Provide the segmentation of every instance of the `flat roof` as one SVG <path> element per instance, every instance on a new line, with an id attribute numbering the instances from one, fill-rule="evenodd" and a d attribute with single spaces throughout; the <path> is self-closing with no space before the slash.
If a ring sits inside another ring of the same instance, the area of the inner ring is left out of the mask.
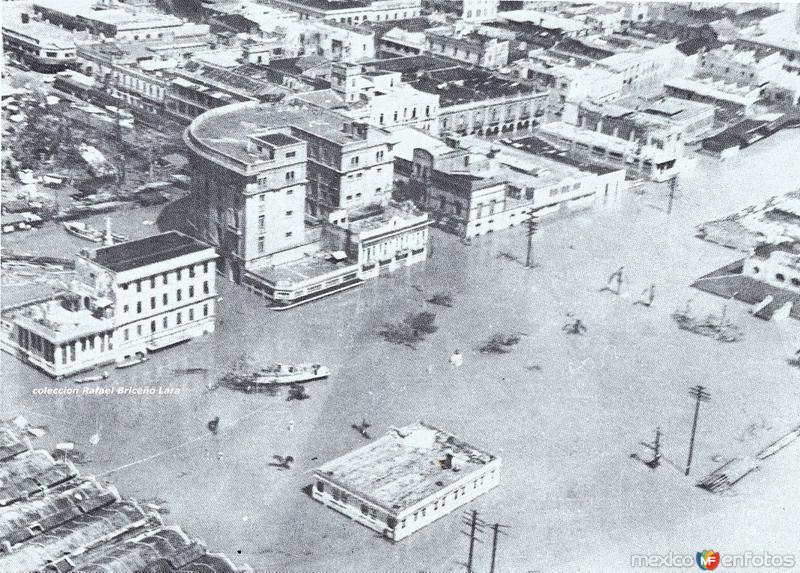
<path id="1" fill-rule="evenodd" d="M 440 96 L 440 109 L 468 102 L 527 94 L 536 92 L 536 87 L 527 83 L 520 78 L 504 78 L 483 70 L 454 67 L 455 68 L 433 71 L 428 75 L 408 84 L 417 89 Z"/>
<path id="2" fill-rule="evenodd" d="M 356 263 L 345 261 L 338 262 L 327 258 L 322 253 L 306 256 L 300 259 L 279 265 L 270 265 L 258 266 L 248 269 L 248 272 L 264 279 L 275 285 L 276 288 L 292 288 L 291 285 L 322 277 L 350 270 L 356 271 L 357 267 Z"/>
<path id="3" fill-rule="evenodd" d="M 321 477 L 329 479 L 349 491 L 374 502 L 390 511 L 396 512 L 406 509 L 463 479 L 498 458 L 463 441 L 451 434 L 422 422 L 418 422 L 392 431 L 371 443 L 350 452 L 323 465 L 314 472 Z M 457 471 L 444 464 L 449 454 L 460 460 L 461 468 Z"/>
<path id="4" fill-rule="evenodd" d="M 212 248 L 211 246 L 177 231 L 170 231 L 156 235 L 107 247 L 98 248 L 94 253 L 93 261 L 115 272 L 121 272 L 149 265 Z"/>
<path id="5" fill-rule="evenodd" d="M 256 139 L 277 147 L 287 146 L 299 143 L 302 141 L 288 135 L 278 132 L 274 132 L 256 136 Z"/>
<path id="6" fill-rule="evenodd" d="M 254 158 L 247 149 L 247 143 L 250 136 L 256 136 L 261 132 L 286 127 L 330 141 L 342 146 L 350 145 L 368 147 L 385 143 L 393 143 L 393 139 L 387 131 L 373 126 L 367 126 L 366 139 L 358 136 L 350 130 L 346 132 L 343 127 L 354 122 L 352 118 L 329 110 L 296 102 L 276 104 L 258 104 L 250 103 L 214 109 L 199 116 L 187 128 L 188 135 L 209 150 L 246 165 L 258 163 L 261 159 Z"/>

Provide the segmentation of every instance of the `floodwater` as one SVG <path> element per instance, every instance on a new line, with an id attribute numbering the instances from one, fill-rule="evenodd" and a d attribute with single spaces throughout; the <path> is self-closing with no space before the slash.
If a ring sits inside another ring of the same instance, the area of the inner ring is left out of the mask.
<path id="1" fill-rule="evenodd" d="M 800 422 L 800 371 L 785 364 L 798 345 L 798 322 L 763 322 L 748 316 L 746 306 L 730 301 L 726 313 L 745 332 L 743 340 L 729 345 L 678 330 L 669 314 L 690 300 L 695 311 L 720 313 L 724 301 L 688 287 L 694 279 L 739 257 L 739 253 L 693 238 L 694 225 L 800 186 L 800 131 L 781 133 L 724 163 L 704 157 L 682 177 L 672 213 L 667 215 L 667 186 L 650 186 L 642 195 L 628 191 L 601 201 L 594 210 L 542 222 L 534 243 L 535 270 L 527 270 L 501 252 L 524 260 L 526 240 L 521 228 L 490 235 L 465 246 L 450 236 L 434 231 L 431 260 L 323 301 L 280 313 L 267 310 L 260 299 L 220 279 L 218 333 L 153 355 L 148 363 L 113 374 L 101 387 L 155 388 L 156 395 L 33 396 L 33 388 L 77 386 L 52 381 L 3 355 L 0 416 L 21 414 L 50 428 L 42 447 L 71 439 L 92 460 L 81 471 L 113 482 L 124 496 L 164 499 L 170 512 L 165 519 L 206 540 L 209 546 L 259 570 L 314 571 L 462 571 L 468 550 L 459 510 L 395 545 L 307 497 L 311 469 L 364 443 L 350 425 L 366 419 L 377 433 L 421 418 L 503 457 L 502 484 L 464 509 L 477 509 L 484 521 L 509 525 L 498 553 L 499 571 L 629 570 L 631 554 L 691 553 L 708 547 L 728 554 L 748 551 L 798 552 L 795 523 L 800 507 L 800 446 L 794 444 L 740 484 L 736 496 L 714 497 L 692 484 L 731 456 L 753 454 Z M 330 380 L 308 385 L 309 401 L 205 389 L 205 385 L 245 353 L 260 361 L 320 361 L 332 369 Z M 384 343 L 377 334 L 381 325 L 420 310 L 436 311 L 439 330 L 413 349 Z M 691 478 L 683 477 L 693 406 L 687 389 L 697 383 L 707 387 L 712 400 L 702 406 Z M 659 426 L 667 462 L 654 472 L 629 456 L 644 453 L 638 442 L 651 441 Z M 481 355 L 476 348 L 497 332 L 522 334 L 520 343 L 504 355 Z M 620 296 L 600 291 L 611 273 L 624 264 L 626 281 Z M 580 317 L 589 329 L 584 336 L 568 336 L 561 329 L 570 317 Z M 490 542 L 487 532 L 477 548 L 475 570 L 487 570 Z M 439 291 L 453 296 L 453 308 L 434 307 L 424 301 Z M 297 462 L 286 472 L 269 465 L 273 455 L 292 455 Z M 656 299 L 650 308 L 632 304 L 653 283 Z M 456 348 L 464 355 L 464 365 L 453 369 L 447 360 Z M 172 373 L 186 367 L 209 367 L 208 375 Z M 214 416 L 222 418 L 217 436 L 205 429 Z M 95 431 L 102 437 L 96 447 L 88 443 Z"/>

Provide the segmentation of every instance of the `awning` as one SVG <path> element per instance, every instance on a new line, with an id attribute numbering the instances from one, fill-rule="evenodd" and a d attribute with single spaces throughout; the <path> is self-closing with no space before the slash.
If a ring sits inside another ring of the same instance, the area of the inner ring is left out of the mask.
<path id="1" fill-rule="evenodd" d="M 332 258 L 338 262 L 341 261 L 347 260 L 348 257 L 345 251 L 344 251 L 338 250 L 340 251 L 335 251 L 330 254 Z"/>

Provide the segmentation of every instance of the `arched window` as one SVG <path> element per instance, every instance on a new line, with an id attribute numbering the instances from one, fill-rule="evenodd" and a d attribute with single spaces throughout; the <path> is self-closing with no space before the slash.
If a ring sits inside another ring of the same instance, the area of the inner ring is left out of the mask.
<path id="1" fill-rule="evenodd" d="M 426 118 L 430 116 L 430 106 L 426 106 L 425 111 Z"/>

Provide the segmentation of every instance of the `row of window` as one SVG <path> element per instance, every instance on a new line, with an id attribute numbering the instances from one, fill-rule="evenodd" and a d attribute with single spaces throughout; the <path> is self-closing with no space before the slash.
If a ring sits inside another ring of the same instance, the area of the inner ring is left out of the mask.
<path id="1" fill-rule="evenodd" d="M 207 295 L 210 294 L 209 281 L 203 281 L 203 293 Z M 183 297 L 182 289 L 177 289 L 175 292 L 176 298 L 176 302 L 181 302 Z M 168 293 L 162 293 L 162 305 L 167 306 L 169 303 L 169 298 Z M 188 288 L 188 297 L 192 299 L 195 295 L 194 285 L 190 285 Z M 157 300 L 155 296 L 150 297 L 150 306 L 151 310 L 155 310 Z M 142 314 L 142 301 L 137 301 L 136 306 L 136 314 Z M 123 313 L 128 313 L 130 310 L 129 305 L 123 305 Z"/>
<path id="2" fill-rule="evenodd" d="M 190 278 L 195 278 L 196 274 L 196 265 L 190 265 L 190 266 L 177 269 L 174 272 L 176 280 L 180 281 L 186 275 Z M 149 281 L 151 290 L 152 289 L 156 288 L 158 275 L 153 275 L 153 276 L 134 281 L 136 288 L 136 292 L 142 292 L 142 283 Z M 161 281 L 163 285 L 167 285 L 169 282 L 169 276 L 170 272 L 161 273 Z M 119 287 L 126 291 L 132 283 L 120 283 Z M 208 264 L 207 262 L 202 265 L 203 272 L 204 274 L 208 273 Z"/>
<path id="3" fill-rule="evenodd" d="M 413 107 L 411 112 L 410 119 L 417 119 L 417 108 Z M 429 105 L 425 107 L 425 117 L 431 117 L 431 108 Z M 395 110 L 393 113 L 393 122 L 398 122 L 399 118 L 399 111 Z M 409 119 L 408 109 L 407 107 L 403 109 L 403 120 Z M 385 114 L 381 113 L 379 116 L 379 122 L 382 126 L 385 122 Z M 381 154 L 381 160 L 383 152 L 378 152 Z"/>
<path id="4" fill-rule="evenodd" d="M 179 326 L 183 324 L 183 311 L 177 311 L 175 314 L 175 326 Z M 168 329 L 170 326 L 169 315 L 162 316 L 161 325 L 161 329 Z M 189 322 L 190 322 L 195 320 L 195 308 L 189 308 L 187 313 Z M 156 320 L 151 320 L 150 325 L 150 333 L 152 334 L 156 333 L 158 329 Z M 209 304 L 204 304 L 202 308 L 202 317 L 209 317 Z M 125 328 L 123 331 L 123 337 L 124 341 L 130 341 L 130 328 Z M 141 337 L 143 334 L 143 327 L 141 323 L 136 326 L 136 336 Z"/>

